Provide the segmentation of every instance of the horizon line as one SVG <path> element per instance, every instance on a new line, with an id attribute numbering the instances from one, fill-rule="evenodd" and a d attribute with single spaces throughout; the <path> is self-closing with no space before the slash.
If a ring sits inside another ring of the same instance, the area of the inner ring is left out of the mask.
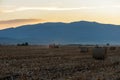
<path id="1" fill-rule="evenodd" d="M 109 25 L 120 26 L 119 24 L 116 24 L 104 23 L 97 21 L 84 20 L 78 20 L 76 21 L 65 22 L 61 21 L 55 21 L 57 22 L 52 21 L 44 22 L 32 23 L 25 24 L 14 27 L 10 27 L 1 29 L 0 30 L 3 30 L 12 28 L 16 28 L 24 26 L 35 25 L 40 24 L 53 23 L 60 23 L 69 24 L 79 22 L 84 22 L 95 23 L 100 24 Z M 18 20 L 22 20 L 20 19 L 15 19 Z M 40 19 L 35 19 L 38 20 Z"/>

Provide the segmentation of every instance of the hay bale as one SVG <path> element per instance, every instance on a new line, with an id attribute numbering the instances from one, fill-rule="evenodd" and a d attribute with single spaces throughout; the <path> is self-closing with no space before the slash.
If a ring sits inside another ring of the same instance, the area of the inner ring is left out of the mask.
<path id="1" fill-rule="evenodd" d="M 81 47 L 80 50 L 81 53 L 87 53 L 88 52 L 88 48 L 86 47 Z"/>
<path id="2" fill-rule="evenodd" d="M 49 48 L 59 48 L 59 45 L 51 44 L 50 43 Z"/>
<path id="3" fill-rule="evenodd" d="M 106 58 L 107 54 L 107 48 L 103 47 L 97 47 L 93 49 L 93 53 L 92 57 L 95 59 L 100 60 L 104 60 Z"/>
<path id="4" fill-rule="evenodd" d="M 111 49 L 112 51 L 117 49 L 115 48 L 117 47 L 110 47 L 110 51 Z"/>

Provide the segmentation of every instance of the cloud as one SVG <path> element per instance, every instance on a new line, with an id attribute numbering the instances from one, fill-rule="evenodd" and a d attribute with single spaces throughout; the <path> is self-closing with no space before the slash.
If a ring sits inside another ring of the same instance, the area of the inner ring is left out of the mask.
<path id="1" fill-rule="evenodd" d="M 81 10 L 94 9 L 102 9 L 115 8 L 120 8 L 120 5 L 113 5 L 111 6 L 95 6 L 91 7 L 93 6 L 87 7 L 82 7 L 72 8 L 68 8 L 54 7 L 20 7 L 7 9 L 2 10 L 2 12 L 7 13 L 16 12 L 21 11 L 34 10 L 41 10 L 54 11 L 65 11 L 69 10 L 67 11 L 72 10 Z"/>
<path id="2" fill-rule="evenodd" d="M 0 21 L 0 29 L 4 29 L 7 28 L 20 26 L 29 24 L 33 24 L 40 23 L 44 22 L 44 20 L 38 19 L 17 19 L 13 20 L 9 20 L 5 21 Z"/>
<path id="3" fill-rule="evenodd" d="M 54 11 L 61 11 L 74 10 L 87 9 L 96 9 L 96 7 L 87 7 L 73 8 L 66 8 L 52 7 L 18 7 L 20 8 L 8 9 L 2 11 L 6 13 L 15 12 L 21 11 L 34 10 L 41 10 Z"/>

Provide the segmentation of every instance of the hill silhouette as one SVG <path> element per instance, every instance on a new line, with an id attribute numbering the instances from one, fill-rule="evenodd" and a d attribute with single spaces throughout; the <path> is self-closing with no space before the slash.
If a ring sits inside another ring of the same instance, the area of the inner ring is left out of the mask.
<path id="1" fill-rule="evenodd" d="M 0 30 L 0 43 L 5 43 L 12 44 L 10 43 L 15 44 L 21 42 L 28 42 L 32 44 L 45 44 L 54 43 L 69 44 L 80 43 L 84 43 L 89 44 L 87 43 L 94 44 L 105 44 L 103 43 L 119 44 L 120 42 L 120 35 L 119 37 L 120 31 L 120 26 L 118 25 L 105 24 L 94 22 L 82 21 L 78 21 L 80 22 L 64 23 L 59 23 L 61 22 L 55 23 L 45 23 L 32 25 L 28 25 L 22 26 L 15 28 L 10 28 L 2 30 Z"/>

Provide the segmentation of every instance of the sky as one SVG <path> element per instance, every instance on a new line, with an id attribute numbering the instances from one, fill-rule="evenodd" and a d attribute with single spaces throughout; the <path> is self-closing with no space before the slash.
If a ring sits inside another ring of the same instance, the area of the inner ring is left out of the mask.
<path id="1" fill-rule="evenodd" d="M 23 25 L 32 24 L 48 22 L 71 22 L 84 20 L 88 21 L 92 21 L 109 24 L 115 24 L 120 25 L 120 0 L 0 0 L 0 29 L 10 28 L 11 27 L 15 27 Z"/>

